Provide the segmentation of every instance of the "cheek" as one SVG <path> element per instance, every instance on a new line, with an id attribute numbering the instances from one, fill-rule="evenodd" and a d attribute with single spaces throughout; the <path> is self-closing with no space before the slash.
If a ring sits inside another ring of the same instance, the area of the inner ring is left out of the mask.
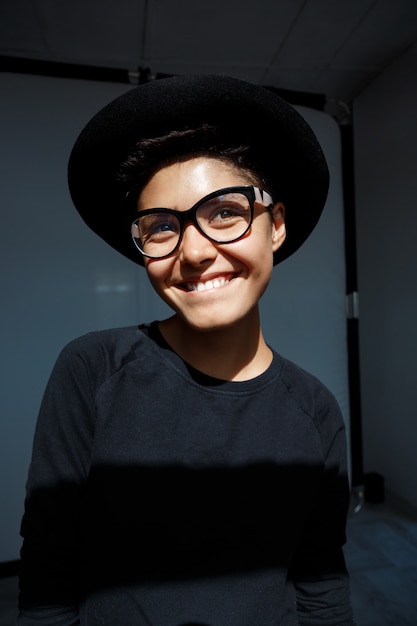
<path id="1" fill-rule="evenodd" d="M 159 261 L 146 259 L 145 263 L 145 267 L 147 274 L 149 280 L 153 288 L 159 293 L 160 293 L 164 286 L 168 276 L 170 275 L 169 266 L 166 261 L 159 260 Z"/>
<path id="2" fill-rule="evenodd" d="M 241 240 L 230 245 L 230 249 L 235 257 L 253 266 L 259 266 L 261 272 L 264 266 L 269 267 L 268 259 L 273 259 L 273 237 L 272 228 L 269 222 L 256 225 L 254 225 L 248 236 Z"/>

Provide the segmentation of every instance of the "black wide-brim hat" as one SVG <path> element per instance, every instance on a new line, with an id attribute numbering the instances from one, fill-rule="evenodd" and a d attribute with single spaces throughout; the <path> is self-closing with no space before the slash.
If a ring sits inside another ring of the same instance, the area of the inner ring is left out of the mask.
<path id="1" fill-rule="evenodd" d="M 143 259 L 132 241 L 130 226 L 133 218 L 124 201 L 126 191 L 118 179 L 119 168 L 139 139 L 161 136 L 169 131 L 200 127 L 204 124 L 218 127 L 236 143 L 248 145 L 256 172 L 273 183 L 273 189 L 267 189 L 276 200 L 285 203 L 287 238 L 274 257 L 274 265 L 293 254 L 304 242 L 317 224 L 327 197 L 329 181 L 328 169 L 322 149 L 310 126 L 294 108 L 270 90 L 235 78 L 210 75 L 190 75 L 158 79 L 134 88 L 112 101 L 94 116 L 81 132 L 73 148 L 68 165 L 69 188 L 74 205 L 88 226 L 116 250 L 135 262 L 143 265 Z"/>

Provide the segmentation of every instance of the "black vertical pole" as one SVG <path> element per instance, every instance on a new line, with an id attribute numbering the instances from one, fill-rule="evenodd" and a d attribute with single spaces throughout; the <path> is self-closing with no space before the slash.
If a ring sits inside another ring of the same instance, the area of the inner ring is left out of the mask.
<path id="1" fill-rule="evenodd" d="M 350 431 L 352 474 L 352 488 L 363 486 L 364 480 L 363 461 L 362 426 L 360 380 L 359 331 L 357 261 L 356 236 L 355 201 L 354 168 L 353 135 L 353 128 L 351 124 L 340 125 L 342 144 L 342 157 L 344 208 L 345 235 L 346 277 L 346 294 L 348 306 L 347 332 L 348 352 L 348 365 L 350 412 Z"/>

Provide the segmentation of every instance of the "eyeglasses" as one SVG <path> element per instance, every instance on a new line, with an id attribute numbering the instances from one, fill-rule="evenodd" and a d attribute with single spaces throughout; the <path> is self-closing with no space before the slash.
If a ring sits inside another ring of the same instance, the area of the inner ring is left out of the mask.
<path id="1" fill-rule="evenodd" d="M 214 191 L 201 199 L 192 207 L 185 211 L 178 211 L 167 208 L 155 208 L 139 211 L 131 227 L 132 238 L 137 248 L 144 256 L 155 259 L 160 259 L 171 255 L 180 244 L 185 224 L 190 221 L 205 237 L 216 243 L 225 244 L 234 242 L 242 238 L 248 231 L 253 221 L 254 203 L 256 202 L 268 208 L 273 205 L 272 197 L 262 189 L 252 186 L 233 186 Z"/>

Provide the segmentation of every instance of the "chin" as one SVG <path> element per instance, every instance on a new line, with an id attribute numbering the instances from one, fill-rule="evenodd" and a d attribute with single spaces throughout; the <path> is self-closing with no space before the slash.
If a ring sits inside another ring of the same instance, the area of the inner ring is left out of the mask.
<path id="1" fill-rule="evenodd" d="M 244 316 L 240 315 L 236 317 L 222 318 L 218 316 L 212 318 L 208 316 L 204 319 L 196 319 L 192 316 L 188 317 L 183 315 L 184 314 L 177 313 L 183 324 L 195 332 L 206 333 L 219 332 L 239 327 L 240 324 L 245 324 L 248 316 Z"/>

